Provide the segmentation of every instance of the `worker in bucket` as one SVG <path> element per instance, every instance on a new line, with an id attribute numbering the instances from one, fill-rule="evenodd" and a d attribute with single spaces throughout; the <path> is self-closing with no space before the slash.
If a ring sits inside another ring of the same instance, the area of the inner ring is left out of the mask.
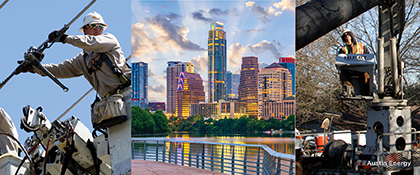
<path id="1" fill-rule="evenodd" d="M 354 87 L 352 82 L 351 79 L 352 76 L 355 77 L 357 76 L 359 80 L 360 90 L 360 95 L 368 95 L 369 91 L 369 82 L 368 82 L 371 77 L 368 73 L 348 70 L 341 70 L 340 75 L 340 79 L 342 83 L 343 89 L 341 93 L 341 95 L 348 97 L 350 97 L 355 96 Z M 340 56 L 340 54 L 369 54 L 369 50 L 361 43 L 356 41 L 356 39 L 353 32 L 348 29 L 345 29 L 342 34 L 341 37 L 345 45 L 339 50 L 339 55 L 337 56 Z"/>
<path id="2" fill-rule="evenodd" d="M 48 37 L 50 42 L 60 42 L 70 44 L 79 48 L 83 49 L 83 51 L 71 59 L 58 64 L 48 64 L 42 65 L 57 78 L 65 78 L 78 77 L 83 75 L 94 88 L 97 93 L 97 98 L 92 106 L 92 124 L 95 129 L 104 129 L 126 121 L 131 118 L 131 69 L 127 64 L 119 43 L 116 37 L 109 33 L 102 33 L 108 27 L 101 15 L 95 11 L 86 15 L 83 21 L 83 26 L 78 30 L 85 35 L 80 35 L 70 36 L 66 34 L 59 35 L 57 30 L 50 33 Z M 41 71 L 33 66 L 25 66 L 20 68 L 19 72 L 35 72 L 45 76 Z"/>
<path id="3" fill-rule="evenodd" d="M 339 54 L 369 54 L 369 52 L 367 48 L 361 43 L 356 41 L 356 39 L 353 32 L 348 29 L 345 29 L 342 34 L 341 37 L 345 45 L 340 49 Z"/>
<path id="4" fill-rule="evenodd" d="M 17 139 L 18 139 L 18 134 L 16 128 L 11 119 L 9 115 L 1 108 L 0 109 L 0 156 L 7 153 L 14 154 L 12 155 L 18 156 L 18 152 L 19 146 L 17 142 L 9 136 L 12 136 Z"/>

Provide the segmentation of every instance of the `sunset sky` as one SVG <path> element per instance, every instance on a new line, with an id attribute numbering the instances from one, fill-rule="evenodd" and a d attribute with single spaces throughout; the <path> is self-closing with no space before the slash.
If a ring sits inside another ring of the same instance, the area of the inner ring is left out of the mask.
<path id="1" fill-rule="evenodd" d="M 295 56 L 295 2 L 290 0 L 275 1 L 204 1 L 132 1 L 132 16 L 131 20 L 132 28 L 132 62 L 147 62 L 149 67 L 148 94 L 149 102 L 166 102 L 166 69 L 168 61 L 180 61 L 194 63 L 195 73 L 199 73 L 204 81 L 205 91 L 207 90 L 207 81 L 208 77 L 207 70 L 207 40 L 211 22 L 216 21 L 224 23 L 224 30 L 227 36 L 227 57 L 228 71 L 239 74 L 243 56 L 258 56 L 261 68 L 278 61 L 279 57 Z"/>

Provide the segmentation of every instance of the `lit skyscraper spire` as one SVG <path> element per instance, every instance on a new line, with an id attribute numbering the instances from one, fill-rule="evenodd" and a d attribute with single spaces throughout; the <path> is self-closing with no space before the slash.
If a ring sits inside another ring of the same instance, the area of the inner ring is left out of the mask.
<path id="1" fill-rule="evenodd" d="M 219 22 L 211 22 L 211 30 L 209 31 L 208 44 L 208 83 L 209 81 L 208 89 L 208 93 L 209 103 L 218 101 L 226 98 L 226 73 L 227 65 L 226 36 L 226 32 L 223 30 L 224 24 Z"/>

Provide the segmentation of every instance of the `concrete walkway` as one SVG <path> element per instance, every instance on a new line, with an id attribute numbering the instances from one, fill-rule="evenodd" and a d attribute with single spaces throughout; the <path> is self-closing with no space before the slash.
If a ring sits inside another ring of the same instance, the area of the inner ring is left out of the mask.
<path id="1" fill-rule="evenodd" d="M 208 170 L 200 169 L 186 166 L 178 165 L 156 161 L 134 160 L 132 158 L 131 165 L 132 163 L 132 167 L 131 174 L 134 175 L 226 175 L 224 174 L 219 172 L 215 172 Z"/>

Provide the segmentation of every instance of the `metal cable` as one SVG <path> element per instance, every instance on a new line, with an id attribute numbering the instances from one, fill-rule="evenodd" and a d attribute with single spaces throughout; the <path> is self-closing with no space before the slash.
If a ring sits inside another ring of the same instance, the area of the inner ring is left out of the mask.
<path id="1" fill-rule="evenodd" d="M 19 144 L 19 145 L 22 149 L 26 155 L 26 156 L 30 157 L 28 153 L 21 143 L 13 136 L 11 134 L 4 132 L 0 132 L 0 135 L 6 135 L 11 138 Z M 33 164 L 31 159 L 28 159 L 28 160 L 30 163 L 31 170 L 33 175 L 35 175 L 35 172 Z"/>

